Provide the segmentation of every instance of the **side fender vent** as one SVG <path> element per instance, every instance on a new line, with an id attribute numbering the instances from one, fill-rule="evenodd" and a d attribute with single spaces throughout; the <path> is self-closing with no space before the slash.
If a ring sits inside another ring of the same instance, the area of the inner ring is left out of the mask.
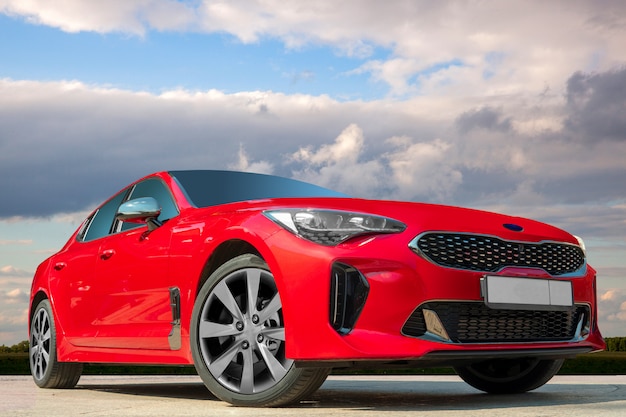
<path id="1" fill-rule="evenodd" d="M 369 290 L 369 284 L 363 275 L 355 267 L 340 263 L 336 263 L 332 265 L 331 274 L 330 313 L 330 321 L 333 328 L 340 334 L 348 334 L 353 328 L 365 304 Z"/>
<path id="2" fill-rule="evenodd" d="M 181 323 L 180 304 L 181 300 L 180 291 L 178 287 L 170 287 L 169 290 L 171 312 L 172 316 L 172 320 L 170 323 L 172 327 L 169 335 L 168 340 L 171 350 L 179 350 L 181 347 Z"/>

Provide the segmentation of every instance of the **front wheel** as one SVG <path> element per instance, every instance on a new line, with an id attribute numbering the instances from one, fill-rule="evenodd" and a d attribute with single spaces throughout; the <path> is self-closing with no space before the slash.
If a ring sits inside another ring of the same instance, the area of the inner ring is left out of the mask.
<path id="1" fill-rule="evenodd" d="M 200 290 L 193 311 L 190 334 L 192 351 L 195 367 L 207 388 L 220 399 L 239 406 L 280 406 L 295 402 L 316 390 L 326 378 L 330 369 L 322 368 L 296 368 L 293 361 L 285 356 L 285 332 L 281 301 L 274 278 L 266 263 L 256 255 L 246 254 L 232 259 L 212 273 Z"/>
<path id="2" fill-rule="evenodd" d="M 457 374 L 467 383 L 475 388 L 485 392 L 497 394 L 505 394 L 520 393 L 536 389 L 547 383 L 560 369 L 564 361 L 563 359 L 555 360 L 542 360 L 535 358 L 520 358 L 518 359 L 494 359 L 462 367 L 454 367 Z"/>
<path id="3" fill-rule="evenodd" d="M 56 329 L 50 304 L 48 300 L 44 298 L 36 307 L 31 321 L 30 332 L 29 360 L 31 373 L 36 384 L 42 388 L 71 388 L 76 385 L 81 375 L 83 366 L 81 363 L 60 362 L 57 360 L 56 345 Z"/>

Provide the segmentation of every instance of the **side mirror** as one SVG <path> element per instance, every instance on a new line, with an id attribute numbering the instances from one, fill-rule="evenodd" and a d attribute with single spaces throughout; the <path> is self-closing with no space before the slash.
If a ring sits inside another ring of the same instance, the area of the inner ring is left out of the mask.
<path id="1" fill-rule="evenodd" d="M 115 216 L 118 220 L 135 223 L 147 223 L 150 231 L 153 230 L 161 225 L 156 218 L 161 214 L 161 209 L 156 199 L 149 197 L 143 197 L 127 201 L 120 205 Z"/>

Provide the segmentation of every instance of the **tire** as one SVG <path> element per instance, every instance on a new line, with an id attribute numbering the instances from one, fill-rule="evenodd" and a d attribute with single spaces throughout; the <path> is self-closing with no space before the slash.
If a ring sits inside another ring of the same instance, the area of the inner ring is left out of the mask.
<path id="1" fill-rule="evenodd" d="M 275 407 L 293 403 L 314 392 L 325 380 L 330 370 L 325 368 L 296 368 L 294 362 L 285 356 L 285 338 L 282 306 L 273 276 L 265 262 L 256 255 L 245 254 L 228 261 L 211 274 L 200 290 L 193 309 L 190 332 L 192 352 L 195 366 L 206 387 L 216 396 L 222 400 L 238 406 L 257 406 Z"/>
<path id="2" fill-rule="evenodd" d="M 548 382 L 560 369 L 564 361 L 563 359 L 553 360 L 542 360 L 535 358 L 521 358 L 517 359 L 494 359 L 462 367 L 455 367 L 455 371 L 466 383 L 479 390 L 494 394 L 509 394 L 526 392 L 539 388 Z"/>
<path id="3" fill-rule="evenodd" d="M 82 363 L 59 362 L 57 359 L 56 342 L 56 329 L 50 304 L 48 300 L 44 299 L 36 306 L 31 322 L 30 333 L 29 361 L 31 373 L 36 384 L 42 388 L 62 388 L 60 389 L 72 388 L 77 384 L 82 372 L 83 367 Z"/>

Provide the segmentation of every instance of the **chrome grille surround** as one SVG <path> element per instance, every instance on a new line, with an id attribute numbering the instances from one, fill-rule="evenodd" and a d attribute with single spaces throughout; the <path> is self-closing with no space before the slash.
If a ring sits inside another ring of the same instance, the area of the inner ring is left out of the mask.
<path id="1" fill-rule="evenodd" d="M 578 245 L 561 242 L 548 241 L 536 242 L 509 241 L 493 236 L 467 233 L 445 232 L 426 232 L 419 235 L 410 242 L 409 247 L 416 253 L 434 264 L 444 267 L 482 272 L 497 272 L 507 267 L 516 267 L 539 268 L 554 276 L 566 276 L 583 275 L 586 268 L 586 261 L 584 252 Z"/>

